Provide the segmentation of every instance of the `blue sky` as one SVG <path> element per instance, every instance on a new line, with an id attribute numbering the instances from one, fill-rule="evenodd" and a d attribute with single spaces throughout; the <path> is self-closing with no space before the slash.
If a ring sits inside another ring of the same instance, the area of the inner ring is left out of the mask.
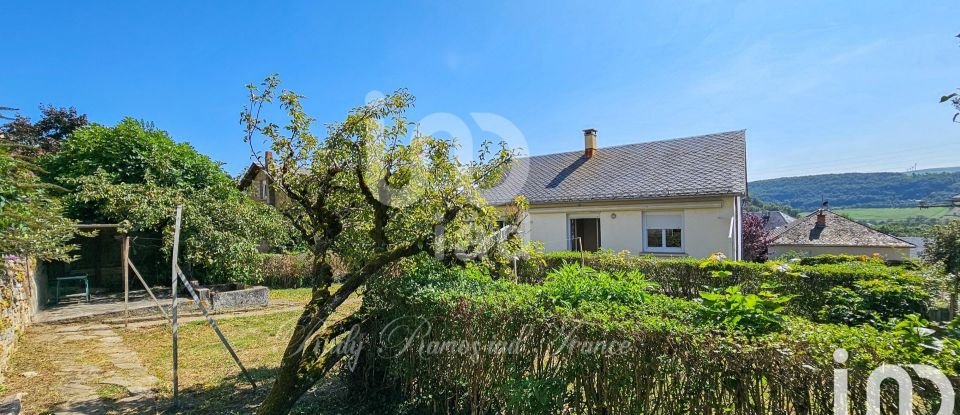
<path id="1" fill-rule="evenodd" d="M 4 4 L 4 63 L 0 72 L 0 105 L 20 107 L 26 115 L 36 115 L 39 103 L 76 107 L 97 122 L 111 124 L 125 116 L 146 119 L 221 162 L 232 175 L 240 172 L 249 160 L 238 119 L 246 98 L 245 84 L 279 72 L 286 86 L 307 96 L 306 108 L 320 123 L 338 120 L 369 96 L 406 86 L 418 99 L 412 116 L 472 142 L 501 135 L 535 154 L 581 149 L 583 128 L 598 128 L 600 146 L 604 146 L 746 128 L 750 180 L 783 176 L 852 171 L 890 171 L 960 165 L 960 124 L 951 124 L 952 109 L 937 102 L 939 96 L 960 86 L 960 48 L 957 3 L 945 1 L 913 2 L 709 2 L 469 2 L 298 3 L 260 2 L 19 2 Z"/>

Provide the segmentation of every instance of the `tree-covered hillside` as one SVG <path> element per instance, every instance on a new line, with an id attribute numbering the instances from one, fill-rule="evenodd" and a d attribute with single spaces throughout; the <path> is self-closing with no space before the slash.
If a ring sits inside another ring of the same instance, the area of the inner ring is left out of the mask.
<path id="1" fill-rule="evenodd" d="M 767 202 L 785 204 L 802 211 L 810 211 L 820 207 L 822 199 L 828 200 L 831 207 L 857 207 L 861 208 L 874 207 L 909 207 L 916 206 L 916 200 L 925 200 L 929 202 L 945 202 L 955 195 L 960 194 L 960 172 L 944 173 L 912 174 L 908 173 L 849 173 L 791 177 L 756 181 L 749 183 L 749 193 L 751 197 Z"/>

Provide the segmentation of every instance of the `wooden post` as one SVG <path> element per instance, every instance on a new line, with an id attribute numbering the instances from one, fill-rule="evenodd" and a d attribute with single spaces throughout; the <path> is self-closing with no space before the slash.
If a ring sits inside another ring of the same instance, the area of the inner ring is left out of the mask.
<path id="1" fill-rule="evenodd" d="M 127 327 L 129 318 L 128 304 L 129 300 L 129 249 L 130 239 L 128 235 L 125 234 L 122 236 L 121 253 L 122 272 L 124 295 L 124 316 L 125 318 L 124 327 Z"/>
<path id="2" fill-rule="evenodd" d="M 243 365 L 238 356 L 222 332 L 213 318 L 209 314 L 207 310 L 196 291 L 192 286 L 187 278 L 179 268 L 178 270 L 179 275 L 185 287 L 196 303 L 201 310 L 204 316 L 215 332 L 222 343 L 241 370 L 242 373 L 250 383 L 255 390 L 258 387 Z"/>
<path id="3" fill-rule="evenodd" d="M 582 237 L 578 237 L 576 238 L 578 243 L 581 262 L 581 267 L 585 267 L 585 263 L 584 252 L 582 242 Z"/>
<path id="4" fill-rule="evenodd" d="M 157 299 L 153 293 L 150 287 L 139 272 L 133 263 L 133 262 L 128 259 L 128 265 L 130 269 L 139 280 L 141 282 L 149 296 L 150 296 L 159 310 L 161 315 L 169 321 L 170 321 L 170 317 L 166 313 Z"/>
<path id="5" fill-rule="evenodd" d="M 172 364 L 172 380 L 174 407 L 179 408 L 178 379 L 178 281 L 178 264 L 179 242 L 182 208 L 179 204 L 176 209 L 175 225 L 172 252 L 172 284 L 171 288 L 172 300 L 172 352 L 173 357 Z"/>

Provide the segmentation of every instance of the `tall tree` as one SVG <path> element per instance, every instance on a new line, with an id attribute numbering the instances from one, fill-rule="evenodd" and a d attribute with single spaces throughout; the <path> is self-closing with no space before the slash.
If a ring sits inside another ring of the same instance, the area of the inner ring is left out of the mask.
<path id="1" fill-rule="evenodd" d="M 413 105 L 414 98 L 403 89 L 352 111 L 344 121 L 328 126 L 325 138 L 318 138 L 311 130 L 313 119 L 304 113 L 300 96 L 293 92 L 279 89 L 280 80 L 271 75 L 260 86 L 250 85 L 250 103 L 242 114 L 242 121 L 246 126 L 246 139 L 257 162 L 271 178 L 277 190 L 282 192 L 291 200 L 282 211 L 295 226 L 303 242 L 310 246 L 313 258 L 312 297 L 304 309 L 286 349 L 272 389 L 259 409 L 259 414 L 286 414 L 307 390 L 325 375 L 344 356 L 330 351 L 332 344 L 359 320 L 355 315 L 329 325 L 328 319 L 336 309 L 370 279 L 379 277 L 400 260 L 423 253 L 446 252 L 442 245 L 467 228 L 479 226 L 492 230 L 498 213 L 480 197 L 479 190 L 495 183 L 512 158 L 512 153 L 501 145 L 496 151 L 485 145 L 477 162 L 462 162 L 454 156 L 455 141 L 416 134 L 407 139 L 410 126 L 405 117 L 406 110 Z M 329 293 L 333 277 L 330 259 L 334 256 L 344 259 L 348 266 L 343 285 L 334 293 Z M 288 119 L 283 128 L 261 118 L 261 112 L 277 98 Z M 269 162 L 255 148 L 261 136 L 275 155 Z"/>
<path id="2" fill-rule="evenodd" d="M 0 128 L 6 140 L 27 148 L 39 154 L 50 153 L 58 151 L 63 140 L 75 130 L 88 124 L 88 120 L 86 114 L 79 114 L 75 107 L 55 107 L 50 105 L 40 107 L 42 117 L 35 124 L 30 118 L 17 114 L 13 120 Z"/>
<path id="3" fill-rule="evenodd" d="M 60 200 L 50 194 L 54 187 L 41 182 L 36 174 L 37 167 L 29 160 L 10 152 L 11 144 L 0 144 L 0 254 L 7 255 L 31 256 L 41 260 L 70 260 L 73 247 L 67 243 L 75 233 L 74 222 L 63 217 Z"/>
<path id="4" fill-rule="evenodd" d="M 90 125 L 76 131 L 64 141 L 61 151 L 41 159 L 49 180 L 72 190 L 64 199 L 69 217 L 92 222 L 128 223 L 135 230 L 164 236 L 168 241 L 172 238 L 173 211 L 178 204 L 184 205 L 182 251 L 186 268 L 204 282 L 259 282 L 261 259 L 257 248 L 262 241 L 270 244 L 281 243 L 289 234 L 289 226 L 274 209 L 247 196 L 217 163 L 185 143 L 177 143 L 166 132 L 154 128 L 148 123 L 126 118 L 114 126 Z M 165 250 L 172 245 L 164 243 Z"/>
<path id="5" fill-rule="evenodd" d="M 768 232 L 764 230 L 765 225 L 765 221 L 760 213 L 748 213 L 743 216 L 743 255 L 748 261 L 764 262 L 767 258 L 769 241 L 768 238 Z"/>
<path id="6" fill-rule="evenodd" d="M 951 314 L 955 314 L 957 309 L 957 296 L 960 289 L 960 220 L 954 220 L 945 224 L 933 226 L 929 237 L 925 239 L 924 250 L 924 256 L 926 260 L 941 266 L 951 282 L 951 291 L 950 306 Z"/>

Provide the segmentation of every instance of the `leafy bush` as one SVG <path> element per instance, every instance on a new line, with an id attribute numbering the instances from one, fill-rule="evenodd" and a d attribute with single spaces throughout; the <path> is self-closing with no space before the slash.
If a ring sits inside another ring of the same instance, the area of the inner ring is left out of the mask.
<path id="1" fill-rule="evenodd" d="M 884 264 L 884 259 L 879 256 L 867 256 L 865 255 L 859 256 L 843 254 L 823 254 L 823 255 L 800 257 L 799 265 L 813 265 L 832 264 L 858 262 L 870 262 L 880 264 Z"/>
<path id="2" fill-rule="evenodd" d="M 309 286 L 312 267 L 310 256 L 306 254 L 264 254 L 262 265 L 263 285 L 273 288 L 297 288 Z"/>
<path id="3" fill-rule="evenodd" d="M 824 293 L 828 306 L 824 306 L 818 313 L 818 319 L 821 321 L 851 325 L 857 325 L 869 322 L 873 322 L 877 320 L 875 314 L 870 311 L 865 309 L 863 298 L 853 290 L 845 287 L 834 287 Z"/>
<path id="4" fill-rule="evenodd" d="M 802 318 L 778 315 L 781 299 L 768 292 L 754 297 L 732 288 L 713 303 L 721 310 L 754 310 L 747 313 L 722 311 L 723 318 L 700 319 L 704 306 L 690 300 L 644 292 L 651 287 L 648 280 L 623 278 L 614 273 L 566 267 L 549 275 L 541 286 L 492 278 L 484 268 L 448 269 L 427 260 L 407 265 L 403 277 L 376 279 L 365 292 L 362 329 L 374 343 L 364 348 L 352 375 L 355 387 L 404 403 L 412 413 L 623 413 L 686 414 L 691 412 L 771 414 L 794 413 L 799 407 L 809 414 L 833 414 L 833 351 L 842 347 L 851 355 L 844 367 L 850 371 L 851 408 L 863 408 L 867 374 L 882 363 L 929 363 L 955 375 L 959 357 L 949 349 L 917 353 L 916 323 L 905 323 L 898 328 L 813 323 Z M 626 347 L 618 353 L 565 348 L 571 339 L 587 345 L 626 343 Z M 744 332 L 743 317 L 731 324 L 738 314 L 762 314 L 766 317 L 754 320 L 760 329 Z M 454 350 L 428 352 L 437 345 L 457 344 L 466 343 L 464 354 Z M 386 331 L 401 334 L 395 343 L 376 334 Z M 932 401 L 916 399 L 918 407 Z M 629 288 L 632 280 L 640 287 Z M 487 350 L 484 345 L 501 345 Z"/>
<path id="5" fill-rule="evenodd" d="M 880 321 L 915 313 L 924 314 L 931 297 L 929 280 L 911 266 L 888 266 L 879 258 L 838 255 L 808 258 L 798 263 L 760 263 L 729 261 L 716 256 L 703 260 L 692 258 L 658 258 L 603 251 L 596 253 L 585 253 L 583 257 L 586 266 L 596 270 L 614 273 L 636 271 L 657 284 L 660 293 L 687 299 L 698 299 L 701 291 L 723 290 L 731 286 L 739 286 L 744 294 L 758 294 L 766 283 L 774 287 L 777 294 L 792 298 L 785 305 L 785 313 L 825 322 L 857 322 Z M 547 270 L 556 269 L 568 263 L 580 263 L 580 252 L 556 252 L 546 254 Z M 858 296 L 858 312 L 845 311 L 851 304 L 844 291 L 830 292 L 839 286 Z M 543 280 L 542 276 L 526 275 L 520 280 L 535 283 Z"/>
<path id="6" fill-rule="evenodd" d="M 588 267 L 582 267 L 578 265 L 568 264 L 548 274 L 540 292 L 548 302 L 556 306 L 569 307 L 576 307 L 585 302 L 611 302 L 624 305 L 635 305 L 643 303 L 650 291 L 656 287 L 656 283 L 646 280 L 644 276 L 637 271 L 612 273 L 604 272 L 599 272 Z"/>
<path id="7" fill-rule="evenodd" d="M 785 302 L 790 301 L 790 297 L 781 297 L 766 289 L 762 290 L 756 294 L 743 294 L 739 286 L 732 286 L 721 291 L 705 292 L 701 293 L 702 300 L 701 319 L 705 321 L 726 329 L 740 331 L 750 336 L 760 335 L 780 330 L 784 323 L 783 311 Z"/>
<path id="8" fill-rule="evenodd" d="M 62 212 L 62 205 L 59 199 L 51 195 L 51 187 L 41 183 L 36 174 L 37 167 L 25 159 L 10 154 L 8 145 L 0 142 L 0 255 L 17 255 L 34 257 L 43 260 L 70 260 L 73 247 L 67 243 L 75 233 L 74 222 L 63 217 Z"/>
<path id="9" fill-rule="evenodd" d="M 186 144 L 175 142 L 167 133 L 127 117 L 115 126 L 90 125 L 77 130 L 63 142 L 62 150 L 41 160 L 50 180 L 70 189 L 71 193 L 64 199 L 67 215 L 78 220 L 97 223 L 123 223 L 132 230 L 164 238 L 164 255 L 169 258 L 172 239 L 175 206 L 184 205 L 181 239 L 184 269 L 198 279 L 208 283 L 236 282 L 255 283 L 260 281 L 261 258 L 258 248 L 262 243 L 272 245 L 288 241 L 291 230 L 281 215 L 273 208 L 253 200 L 236 188 L 236 184 L 222 169 L 220 165 Z"/>

